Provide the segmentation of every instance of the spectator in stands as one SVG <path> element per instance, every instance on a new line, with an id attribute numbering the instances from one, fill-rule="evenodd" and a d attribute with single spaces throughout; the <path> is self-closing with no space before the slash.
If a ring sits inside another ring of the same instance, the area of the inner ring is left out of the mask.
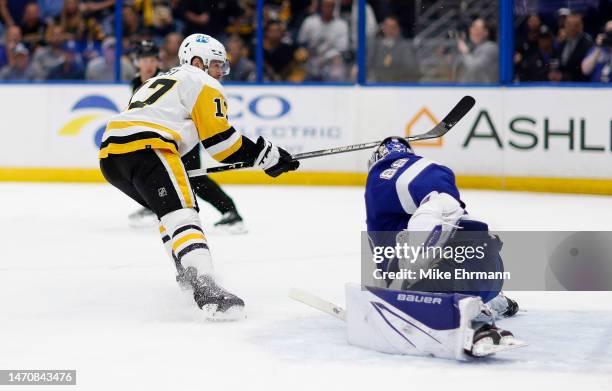
<path id="1" fill-rule="evenodd" d="M 393 16 L 389 16 L 383 21 L 382 28 L 382 35 L 367 44 L 367 59 L 368 81 L 377 82 L 415 82 L 419 80 L 420 76 L 420 70 L 416 52 L 411 42 L 402 37 L 401 30 L 398 19 Z"/>
<path id="2" fill-rule="evenodd" d="M 100 26 L 104 35 L 112 35 L 114 31 L 114 12 L 115 0 L 82 0 L 80 6 L 80 10 L 86 19 L 86 28 L 92 29 L 96 25 Z"/>
<path id="3" fill-rule="evenodd" d="M 251 42 L 255 32 L 257 15 L 256 8 L 256 0 L 240 0 L 238 1 L 240 12 L 236 14 L 232 20 L 230 25 L 225 29 L 228 34 L 236 34 L 240 36 L 244 43 L 242 44 Z"/>
<path id="4" fill-rule="evenodd" d="M 612 19 L 605 24 L 603 32 L 596 37 L 595 45 L 589 52 L 582 62 L 581 66 L 583 74 L 591 78 L 589 80 L 593 82 L 612 83 Z"/>
<path id="5" fill-rule="evenodd" d="M 458 56 L 455 61 L 455 81 L 462 83 L 497 83 L 499 80 L 498 76 L 499 52 L 497 44 L 489 40 L 490 34 L 490 29 L 483 19 L 479 18 L 473 21 L 469 29 L 469 39 L 471 43 L 471 47 L 461 38 L 457 38 L 457 48 L 459 52 Z"/>
<path id="6" fill-rule="evenodd" d="M 265 25 L 264 32 L 263 48 L 264 52 L 264 71 L 266 80 L 277 81 L 286 80 L 291 72 L 291 69 L 294 62 L 294 54 L 295 48 L 291 45 L 282 41 L 284 33 L 283 25 L 279 21 L 271 20 Z"/>
<path id="7" fill-rule="evenodd" d="M 185 31 L 185 35 L 196 33 L 203 33 L 211 35 L 220 40 L 224 41 L 227 26 L 231 24 L 234 18 L 240 14 L 241 10 L 236 0 L 218 0 L 214 1 L 190 0 L 183 0 L 181 4 L 184 10 L 184 18 L 186 22 Z"/>
<path id="8" fill-rule="evenodd" d="M 541 25 L 539 31 L 537 41 L 537 47 L 535 51 L 530 50 L 525 52 L 525 56 L 521 60 L 516 66 L 517 76 L 518 80 L 523 81 L 558 81 L 562 78 L 559 69 L 559 52 L 554 48 L 553 35 L 547 25 Z"/>
<path id="9" fill-rule="evenodd" d="M 522 36 L 517 39 L 515 57 L 515 63 L 519 63 L 521 59 L 529 55 L 538 51 L 538 44 L 540 33 L 541 21 L 538 15 L 530 15 L 527 19 L 525 27 L 526 30 Z"/>
<path id="10" fill-rule="evenodd" d="M 356 51 L 358 42 L 358 0 L 340 0 L 339 5 L 339 14 L 340 18 L 346 21 L 350 29 L 350 39 L 349 46 L 352 51 Z M 366 2 L 366 41 L 372 39 L 377 32 L 378 27 L 374 12 L 370 4 Z"/>
<path id="11" fill-rule="evenodd" d="M 0 15 L 6 26 L 11 26 L 20 23 L 22 19 L 24 12 L 25 8 L 29 2 L 25 0 L 0 0 Z"/>
<path id="12" fill-rule="evenodd" d="M 85 23 L 81 12 L 79 6 L 80 5 L 79 0 L 64 0 L 64 4 L 62 10 L 56 19 L 54 24 L 59 24 L 63 29 L 68 39 L 75 40 L 80 40 L 83 36 L 85 28 Z"/>
<path id="13" fill-rule="evenodd" d="M 84 79 L 85 74 L 83 65 L 79 58 L 78 48 L 74 41 L 66 41 L 63 45 L 63 57 L 62 62 L 50 70 L 48 77 L 51 80 L 80 80 Z"/>
<path id="14" fill-rule="evenodd" d="M 51 25 L 46 34 L 46 39 L 47 45 L 38 47 L 33 54 L 32 63 L 32 67 L 38 80 L 42 80 L 46 79 L 50 70 L 64 61 L 64 55 L 63 44 L 65 40 L 62 27 L 58 25 Z"/>
<path id="15" fill-rule="evenodd" d="M 103 40 L 102 46 L 103 56 L 95 58 L 88 63 L 86 69 L 86 80 L 103 81 L 113 81 L 115 78 L 115 73 L 116 45 L 114 37 L 108 37 Z M 134 68 L 129 60 L 125 56 L 121 56 L 121 80 L 125 81 L 130 80 L 135 72 Z"/>
<path id="16" fill-rule="evenodd" d="M 582 16 L 578 14 L 572 14 L 566 17 L 564 26 L 566 39 L 560 47 L 560 67 L 563 77 L 563 81 L 572 81 L 576 82 L 587 81 L 590 79 L 582 73 L 581 65 L 582 61 L 592 46 L 592 38 L 583 32 L 583 27 Z"/>
<path id="17" fill-rule="evenodd" d="M 63 8 L 64 0 L 38 0 L 38 4 L 40 9 L 42 19 L 48 24 L 52 22 L 55 18 L 59 16 Z"/>
<path id="18" fill-rule="evenodd" d="M 179 33 L 174 32 L 167 35 L 163 46 L 160 53 L 160 57 L 162 64 L 162 70 L 166 71 L 170 69 L 179 65 L 178 55 L 178 51 L 181 43 L 184 37 Z"/>
<path id="19" fill-rule="evenodd" d="M 123 25 L 123 38 L 129 40 L 140 41 L 139 33 L 141 32 L 141 28 L 139 18 L 136 12 L 133 7 L 129 6 L 124 6 L 122 11 Z"/>
<path id="20" fill-rule="evenodd" d="M 18 43 L 14 48 L 12 52 L 13 56 L 12 64 L 9 64 L 0 70 L 0 80 L 25 81 L 34 80 L 35 76 L 30 65 L 29 49 L 22 43 Z"/>
<path id="21" fill-rule="evenodd" d="M 255 81 L 256 77 L 256 67 L 254 63 L 248 59 L 245 55 L 246 50 L 242 40 L 238 35 L 232 35 L 226 43 L 228 57 L 231 67 L 230 74 L 224 77 L 224 80 L 231 81 Z"/>
<path id="22" fill-rule="evenodd" d="M 40 8 L 36 2 L 29 2 L 25 8 L 21 24 L 21 28 L 23 37 L 23 41 L 31 51 L 35 50 L 44 40 L 45 26 L 40 16 Z"/>
<path id="23" fill-rule="evenodd" d="M 349 49 L 349 29 L 346 22 L 334 16 L 335 0 L 321 0 L 319 12 L 306 18 L 300 29 L 297 42 L 307 50 L 307 65 L 308 79 L 312 80 L 341 82 L 347 80 L 346 69 L 343 58 L 344 53 Z"/>
<path id="24" fill-rule="evenodd" d="M 172 11 L 170 8 L 165 5 L 158 5 L 154 7 L 153 16 L 153 23 L 151 29 L 153 35 L 153 39 L 158 46 L 161 46 L 165 37 L 171 32 L 180 30 L 175 22 Z"/>
<path id="25" fill-rule="evenodd" d="M 4 43 L 0 45 L 0 68 L 4 67 L 7 64 L 11 64 L 13 57 L 13 50 L 17 44 L 21 42 L 22 36 L 20 27 L 16 25 L 11 25 L 13 26 L 8 27 L 6 31 Z"/>

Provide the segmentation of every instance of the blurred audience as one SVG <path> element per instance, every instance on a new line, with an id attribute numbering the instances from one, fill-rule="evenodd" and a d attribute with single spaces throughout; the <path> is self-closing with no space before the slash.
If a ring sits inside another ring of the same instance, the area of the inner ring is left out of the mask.
<path id="1" fill-rule="evenodd" d="M 335 0 L 321 0 L 319 12 L 308 17 L 304 21 L 299 31 L 298 42 L 306 52 L 307 80 L 320 81 L 342 82 L 347 80 L 347 70 L 343 58 L 344 53 L 349 49 L 349 31 L 348 24 L 343 20 L 335 16 Z"/>
<path id="2" fill-rule="evenodd" d="M 74 41 L 67 41 L 62 45 L 63 52 L 62 61 L 50 70 L 48 76 L 48 80 L 82 80 L 85 76 L 85 70 L 82 62 L 79 56 L 78 47 Z"/>
<path id="3" fill-rule="evenodd" d="M 563 81 L 573 81 L 577 82 L 584 81 L 588 81 L 588 77 L 583 74 L 581 67 L 582 61 L 590 49 L 593 44 L 591 37 L 583 32 L 583 27 L 582 16 L 578 14 L 571 14 L 566 17 L 564 27 L 566 39 L 560 46 L 560 68 Z"/>
<path id="4" fill-rule="evenodd" d="M 420 70 L 416 52 L 411 42 L 402 37 L 399 22 L 397 18 L 393 16 L 389 16 L 383 21 L 381 30 L 382 35 L 369 42 L 367 48 L 367 59 L 368 81 L 373 82 L 415 82 L 419 80 L 420 76 Z"/>
<path id="5" fill-rule="evenodd" d="M 64 54 L 63 44 L 65 40 L 63 28 L 59 25 L 55 25 L 48 28 L 46 35 L 46 45 L 38 47 L 35 51 L 32 58 L 32 66 L 37 80 L 42 80 L 46 79 L 51 69 L 63 62 Z"/>
<path id="6" fill-rule="evenodd" d="M 86 69 L 86 79 L 96 81 L 111 81 L 115 79 L 116 42 L 114 37 L 106 37 L 102 44 L 102 56 L 95 58 L 88 63 Z M 121 81 L 127 81 L 131 80 L 135 72 L 134 68 L 130 61 L 125 56 L 121 56 Z"/>
<path id="7" fill-rule="evenodd" d="M 235 18 L 242 13 L 237 0 L 217 0 L 213 1 L 191 0 L 182 0 L 181 5 L 185 21 L 185 36 L 195 33 L 203 33 L 211 35 L 223 41 L 226 35 L 226 29 L 228 25 L 232 24 Z"/>
<path id="8" fill-rule="evenodd" d="M 178 52 L 181 43 L 184 37 L 179 33 L 174 32 L 167 35 L 160 53 L 161 65 L 162 70 L 166 71 L 170 69 L 179 65 Z"/>
<path id="9" fill-rule="evenodd" d="M 595 46 L 591 48 L 589 52 L 583 60 L 581 64 L 581 69 L 584 75 L 594 82 L 608 83 L 612 82 L 612 20 L 609 20 L 605 25 L 602 33 L 596 36 Z"/>
<path id="10" fill-rule="evenodd" d="M 264 51 L 264 80 L 275 81 L 288 80 L 294 63 L 294 56 L 295 48 L 290 44 L 283 42 L 284 29 L 282 23 L 276 20 L 271 20 L 266 25 L 264 31 L 263 49 Z"/>
<path id="11" fill-rule="evenodd" d="M 51 23 L 61 12 L 63 8 L 64 0 L 38 0 L 38 5 L 40 9 L 40 13 L 42 18 L 45 22 L 47 24 Z"/>
<path id="12" fill-rule="evenodd" d="M 457 39 L 457 49 L 459 53 L 455 61 L 454 68 L 455 81 L 461 83 L 497 83 L 499 80 L 499 52 L 497 44 L 490 40 L 490 28 L 483 19 L 476 19 L 471 24 L 469 30 L 469 44 L 459 37 Z"/>
<path id="13" fill-rule="evenodd" d="M 230 74 L 224 77 L 224 80 L 231 81 L 255 81 L 256 77 L 256 67 L 254 63 L 245 56 L 247 51 L 243 44 L 242 39 L 237 35 L 233 35 L 227 40 L 226 45 L 227 53 L 230 64 Z"/>
<path id="14" fill-rule="evenodd" d="M 0 68 L 4 67 L 7 63 L 8 64 L 12 63 L 13 55 L 13 49 L 21 42 L 22 38 L 21 31 L 20 27 L 16 25 L 12 25 L 7 28 L 5 34 L 4 43 L 0 45 Z"/>
<path id="15" fill-rule="evenodd" d="M 558 50 L 554 47 L 554 38 L 551 30 L 545 25 L 541 25 L 539 29 L 536 41 L 537 46 L 533 49 L 523 51 L 523 54 L 519 54 L 520 59 L 516 64 L 516 69 L 517 77 L 522 81 L 557 81 L 561 80 L 561 73 L 559 69 L 560 62 Z"/>
<path id="16" fill-rule="evenodd" d="M 40 8 L 36 2 L 31 2 L 26 5 L 20 26 L 22 31 L 23 41 L 31 51 L 35 50 L 44 40 L 45 26 L 40 15 Z"/>
<path id="17" fill-rule="evenodd" d="M 12 61 L 0 70 L 0 80 L 17 81 L 30 81 L 35 79 L 35 74 L 30 64 L 30 51 L 23 43 L 19 43 L 12 49 Z"/>

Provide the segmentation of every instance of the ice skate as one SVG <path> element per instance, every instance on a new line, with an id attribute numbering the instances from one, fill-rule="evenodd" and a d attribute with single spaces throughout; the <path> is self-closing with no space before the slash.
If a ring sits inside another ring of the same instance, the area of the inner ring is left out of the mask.
<path id="1" fill-rule="evenodd" d="M 248 232 L 244 224 L 242 217 L 235 211 L 231 211 L 223 214 L 221 219 L 214 224 L 215 230 L 232 234 L 243 234 Z"/>
<path id="2" fill-rule="evenodd" d="M 501 329 L 495 326 L 496 325 L 485 324 L 475 331 L 471 350 L 465 352 L 474 357 L 484 357 L 503 351 L 522 347 L 527 345 L 526 343 L 515 338 L 513 334 L 510 331 Z"/>
<path id="3" fill-rule="evenodd" d="M 243 319 L 245 317 L 244 310 L 244 301 L 235 295 L 227 291 L 216 283 L 212 277 L 208 275 L 201 275 L 193 280 L 194 298 L 198 306 L 204 313 L 208 320 L 219 321 L 230 321 Z"/>
<path id="4" fill-rule="evenodd" d="M 144 228 L 153 227 L 158 224 L 158 219 L 154 212 L 147 208 L 142 208 L 137 211 L 132 213 L 128 217 L 128 222 L 130 227 L 135 228 Z"/>

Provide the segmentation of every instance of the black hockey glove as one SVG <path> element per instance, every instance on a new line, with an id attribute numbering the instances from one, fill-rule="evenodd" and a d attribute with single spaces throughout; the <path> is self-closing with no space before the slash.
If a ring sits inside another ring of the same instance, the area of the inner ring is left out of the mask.
<path id="1" fill-rule="evenodd" d="M 258 151 L 259 151 L 254 163 L 254 166 L 262 168 L 265 172 L 267 174 L 272 177 L 276 177 L 285 172 L 296 170 L 299 166 L 299 161 L 293 160 L 290 154 L 285 150 L 274 145 L 260 136 L 257 140 L 256 146 Z"/>

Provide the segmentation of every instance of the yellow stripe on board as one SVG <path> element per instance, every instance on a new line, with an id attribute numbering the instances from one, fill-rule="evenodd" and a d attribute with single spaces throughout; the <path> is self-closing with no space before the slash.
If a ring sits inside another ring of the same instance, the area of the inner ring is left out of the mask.
<path id="1" fill-rule="evenodd" d="M 522 191 L 586 194 L 612 195 L 612 179 L 560 178 L 525 177 L 464 176 L 458 175 L 457 180 L 460 189 L 476 189 Z M 364 186 L 366 177 L 365 173 L 317 172 L 292 172 L 273 179 L 262 172 L 248 170 L 214 174 L 210 176 L 221 184 L 258 184 L 336 186 Z M 95 183 L 106 182 L 98 169 L 50 168 L 23 168 L 1 167 L 0 172 L 0 181 L 11 182 L 91 182 Z"/>

